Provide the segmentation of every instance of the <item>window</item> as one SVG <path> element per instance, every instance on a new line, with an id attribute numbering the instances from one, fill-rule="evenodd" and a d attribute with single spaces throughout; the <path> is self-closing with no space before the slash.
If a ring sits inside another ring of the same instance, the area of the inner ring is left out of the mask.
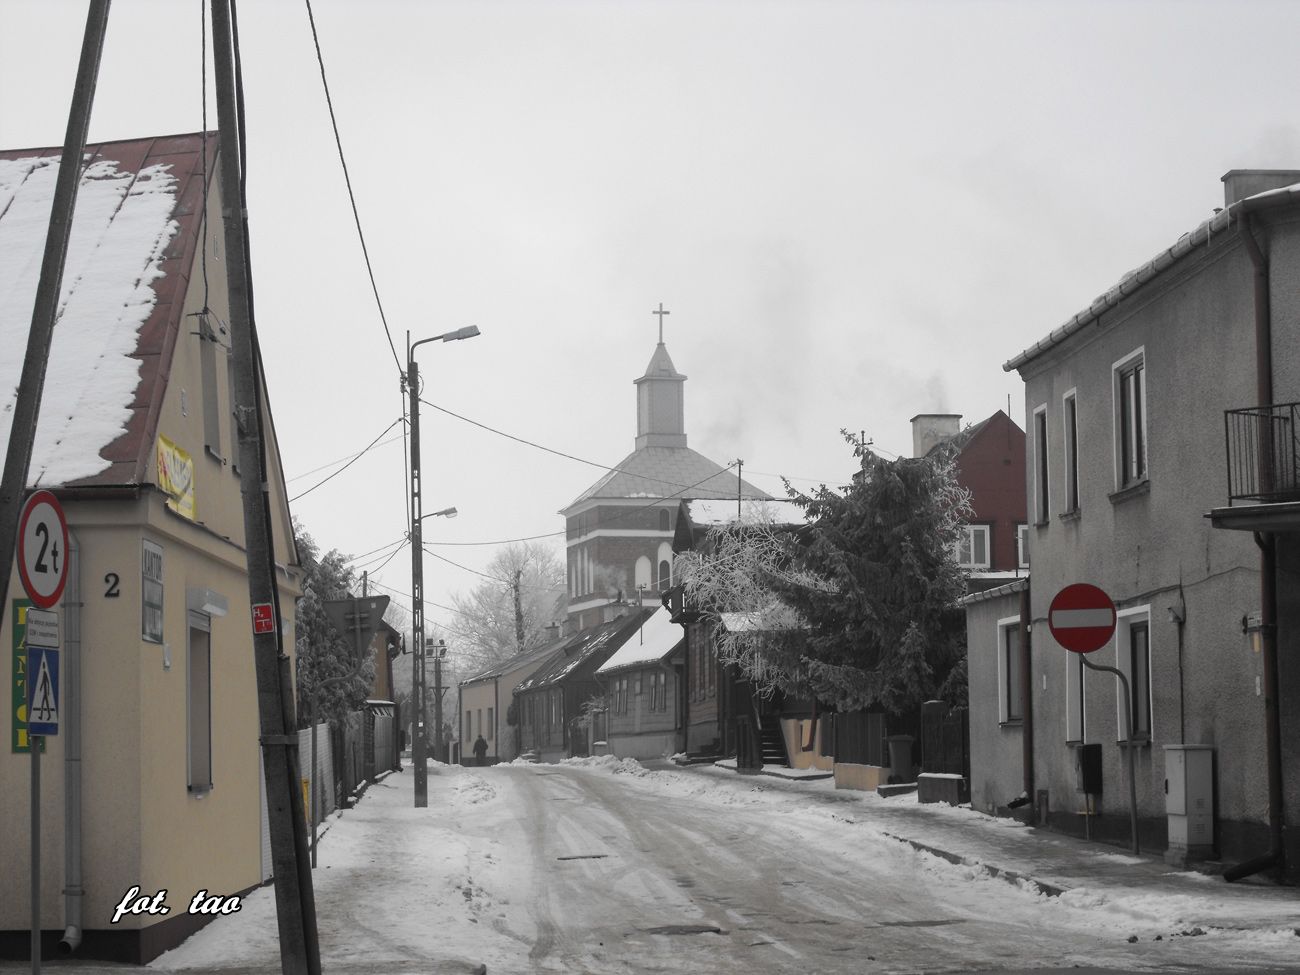
<path id="1" fill-rule="evenodd" d="M 207 314 L 199 314 L 198 319 L 198 332 L 201 376 L 205 449 L 210 456 L 219 461 L 223 460 L 220 439 L 221 422 L 217 384 L 216 349 L 219 344 L 217 334 Z"/>
<path id="2" fill-rule="evenodd" d="M 662 592 L 670 588 L 671 584 L 670 575 L 670 563 L 665 560 L 659 563 L 658 589 Z"/>
<path id="3" fill-rule="evenodd" d="M 1134 739 L 1151 739 L 1150 704 L 1150 668 L 1149 623 L 1134 623 L 1129 629 L 1129 670 L 1132 699 L 1132 732 Z"/>
<path id="4" fill-rule="evenodd" d="M 1086 738 L 1086 693 L 1085 678 L 1086 670 L 1082 654 L 1067 652 L 1065 656 L 1066 720 L 1066 742 L 1083 742 Z"/>
<path id="5" fill-rule="evenodd" d="M 462 738 L 465 741 L 470 741 L 473 737 L 471 733 L 472 725 L 471 711 L 467 710 L 464 714 L 464 730 Z"/>
<path id="6" fill-rule="evenodd" d="M 476 709 L 475 714 L 475 733 L 476 737 L 482 734 L 483 730 L 482 723 L 482 709 Z"/>
<path id="7" fill-rule="evenodd" d="M 957 546 L 957 561 L 962 568 L 973 569 L 986 569 L 990 567 L 989 550 L 989 525 L 969 525 L 963 527 Z"/>
<path id="8" fill-rule="evenodd" d="M 666 674 L 662 671 L 655 671 L 650 674 L 650 698 L 649 711 L 666 711 Z"/>
<path id="9" fill-rule="evenodd" d="M 619 678 L 614 680 L 612 687 L 613 693 L 612 709 L 615 714 L 626 714 L 628 707 L 628 678 Z"/>
<path id="10" fill-rule="evenodd" d="M 188 788 L 191 793 L 206 793 L 213 787 L 211 746 L 212 738 L 211 645 L 210 618 L 205 614 L 190 612 L 187 657 L 187 706 Z"/>
<path id="11" fill-rule="evenodd" d="M 1150 606 L 1143 606 L 1120 611 L 1116 629 L 1116 662 L 1119 670 L 1127 677 L 1131 694 L 1131 703 L 1124 700 L 1122 685 L 1116 680 L 1117 708 L 1117 740 L 1123 740 L 1125 727 L 1123 710 L 1127 703 L 1131 708 L 1132 735 L 1134 741 L 1150 741 L 1153 735 L 1150 629 Z"/>
<path id="12" fill-rule="evenodd" d="M 1017 564 L 1020 569 L 1029 569 L 1029 539 L 1028 526 L 1024 524 L 1017 525 Z"/>
<path id="13" fill-rule="evenodd" d="M 1078 455 L 1077 444 L 1078 431 L 1077 414 L 1077 398 L 1073 390 L 1065 395 L 1063 402 L 1066 513 L 1078 511 L 1079 507 Z"/>
<path id="14" fill-rule="evenodd" d="M 668 531 L 670 528 L 670 513 L 666 510 L 660 510 L 659 515 L 659 527 L 660 531 Z"/>
<path id="15" fill-rule="evenodd" d="M 1140 350 L 1115 365 L 1115 405 L 1117 488 L 1121 489 L 1141 482 L 1147 478 L 1146 452 L 1147 432 L 1145 398 L 1145 385 L 1144 352 Z"/>
<path id="16" fill-rule="evenodd" d="M 1020 722 L 1023 718 L 1023 699 L 1020 675 L 1021 653 L 1018 616 L 998 620 L 998 658 L 1000 723 Z"/>
<path id="17" fill-rule="evenodd" d="M 636 561 L 634 571 L 634 587 L 639 589 L 644 586 L 649 589 L 651 581 L 651 563 L 649 558 L 645 556 L 640 556 Z"/>
<path id="18" fill-rule="evenodd" d="M 1049 519 L 1048 458 L 1048 435 L 1046 409 L 1045 405 L 1035 410 L 1033 415 L 1034 437 L 1034 478 L 1035 520 L 1037 524 L 1046 524 Z"/>
<path id="19" fill-rule="evenodd" d="M 494 738 L 494 708 L 487 708 L 487 723 L 485 731 L 485 738 L 490 741 Z"/>

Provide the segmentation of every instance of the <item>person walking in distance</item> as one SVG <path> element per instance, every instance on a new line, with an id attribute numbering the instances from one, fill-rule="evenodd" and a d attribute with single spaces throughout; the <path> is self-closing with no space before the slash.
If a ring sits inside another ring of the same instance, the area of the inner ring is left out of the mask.
<path id="1" fill-rule="evenodd" d="M 473 751 L 475 758 L 475 765 L 482 766 L 486 764 L 486 756 L 488 749 L 488 744 L 480 732 L 473 746 Z"/>

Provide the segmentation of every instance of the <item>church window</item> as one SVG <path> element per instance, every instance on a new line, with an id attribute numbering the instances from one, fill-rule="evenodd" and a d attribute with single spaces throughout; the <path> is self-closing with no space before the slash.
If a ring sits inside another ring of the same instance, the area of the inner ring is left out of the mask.
<path id="1" fill-rule="evenodd" d="M 637 589 L 643 586 L 649 588 L 651 584 L 651 563 L 649 557 L 641 556 L 636 560 L 634 571 L 634 585 Z"/>
<path id="2" fill-rule="evenodd" d="M 661 591 L 666 591 L 671 585 L 671 578 L 670 564 L 667 560 L 659 562 L 659 575 L 657 588 Z"/>
<path id="3" fill-rule="evenodd" d="M 660 510 L 659 515 L 659 529 L 662 531 L 668 531 L 670 527 L 670 516 L 668 510 Z"/>

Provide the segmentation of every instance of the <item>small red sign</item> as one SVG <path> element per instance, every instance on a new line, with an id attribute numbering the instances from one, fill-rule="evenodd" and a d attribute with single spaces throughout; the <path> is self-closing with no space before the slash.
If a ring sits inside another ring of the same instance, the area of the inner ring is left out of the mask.
<path id="1" fill-rule="evenodd" d="M 273 603 L 261 603 L 252 605 L 253 629 L 254 634 L 265 634 L 275 632 L 274 613 Z"/>
<path id="2" fill-rule="evenodd" d="M 1067 650 L 1079 653 L 1090 653 L 1106 645 L 1114 634 L 1116 626 L 1116 608 L 1108 594 L 1096 586 L 1085 583 L 1076 583 L 1063 588 L 1051 602 L 1048 614 L 1049 629 L 1056 641 Z"/>
<path id="3" fill-rule="evenodd" d="M 59 503 L 53 494 L 45 490 L 38 490 L 27 499 L 21 511 L 17 539 L 17 563 L 21 582 L 27 595 L 36 606 L 46 610 L 58 603 L 64 589 L 67 577 L 68 530 L 65 516 Z"/>

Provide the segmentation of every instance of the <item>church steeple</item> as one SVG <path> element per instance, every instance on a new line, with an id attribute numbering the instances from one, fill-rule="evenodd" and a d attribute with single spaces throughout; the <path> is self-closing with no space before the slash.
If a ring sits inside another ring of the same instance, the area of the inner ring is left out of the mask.
<path id="1" fill-rule="evenodd" d="M 663 342 L 663 316 L 669 314 L 660 303 L 659 308 L 651 313 L 659 316 L 659 341 L 644 375 L 633 382 L 637 387 L 637 413 L 638 431 L 635 444 L 637 450 L 647 447 L 687 447 L 687 439 L 684 427 L 684 383 L 687 377 L 677 372 Z"/>

